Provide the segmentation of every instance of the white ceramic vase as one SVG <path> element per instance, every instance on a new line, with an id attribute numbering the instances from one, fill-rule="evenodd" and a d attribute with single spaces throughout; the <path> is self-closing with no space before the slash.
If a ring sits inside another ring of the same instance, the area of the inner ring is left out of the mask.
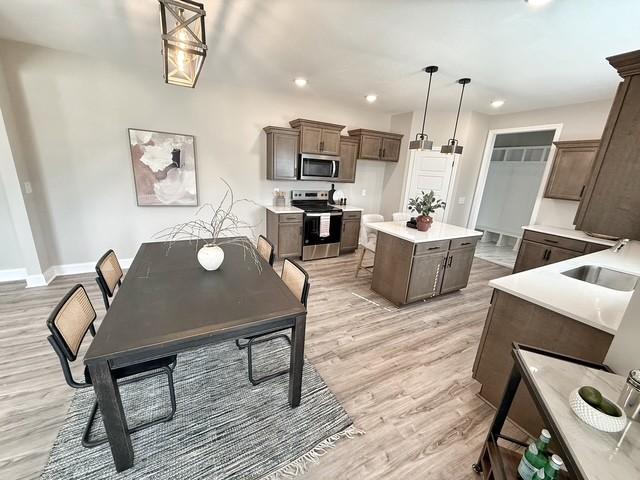
<path id="1" fill-rule="evenodd" d="M 222 263 L 224 259 L 224 252 L 219 246 L 212 244 L 206 244 L 199 249 L 197 254 L 197 258 L 202 267 L 206 270 L 210 271 L 214 271 L 218 269 Z"/>

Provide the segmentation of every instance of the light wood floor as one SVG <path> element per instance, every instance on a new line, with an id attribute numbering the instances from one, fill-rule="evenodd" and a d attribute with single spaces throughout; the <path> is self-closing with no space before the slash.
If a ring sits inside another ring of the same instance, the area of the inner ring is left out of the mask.
<path id="1" fill-rule="evenodd" d="M 304 475 L 304 479 L 476 479 L 470 468 L 477 457 L 493 411 L 474 395 L 478 386 L 471 378 L 472 365 L 490 299 L 489 280 L 509 273 L 508 269 L 476 258 L 466 290 L 398 309 L 370 290 L 370 273 L 363 272 L 354 280 L 356 254 L 305 263 L 311 278 L 307 329 L 306 354 L 359 427 L 367 432 L 365 436 L 343 442 Z M 46 318 L 55 304 L 72 285 L 79 282 L 86 286 L 101 319 L 105 312 L 92 274 L 56 278 L 48 287 L 25 289 L 21 283 L 0 283 L 0 465 L 1 479 L 38 478 L 63 419 L 73 392 L 65 383 L 56 357 L 47 341 Z"/>

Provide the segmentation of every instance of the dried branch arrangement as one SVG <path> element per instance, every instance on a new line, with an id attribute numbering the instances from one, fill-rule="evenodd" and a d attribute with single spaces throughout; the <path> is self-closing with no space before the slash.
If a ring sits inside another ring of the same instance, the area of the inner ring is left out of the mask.
<path id="1" fill-rule="evenodd" d="M 234 193 L 228 182 L 221 178 L 226 187 L 226 191 L 217 206 L 208 203 L 199 208 L 195 215 L 195 219 L 166 228 L 156 233 L 153 237 L 164 239 L 167 243 L 167 254 L 174 241 L 187 240 L 196 242 L 196 248 L 201 243 L 205 245 L 240 245 L 244 250 L 244 258 L 253 260 L 260 271 L 262 267 L 257 251 L 251 244 L 257 237 L 255 233 L 255 226 L 239 218 L 234 212 L 234 208 L 241 204 L 245 203 L 257 205 L 254 201 L 245 198 L 235 199 Z"/>

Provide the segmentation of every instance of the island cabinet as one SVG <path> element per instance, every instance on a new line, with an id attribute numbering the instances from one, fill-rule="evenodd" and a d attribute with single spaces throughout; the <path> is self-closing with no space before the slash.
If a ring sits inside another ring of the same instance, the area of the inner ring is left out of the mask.
<path id="1" fill-rule="evenodd" d="M 514 342 L 598 363 L 603 362 L 613 338 L 612 334 L 552 311 L 500 290 L 494 291 L 473 367 L 473 378 L 482 384 L 479 396 L 495 407 L 499 405 L 513 365 L 511 354 Z M 531 397 L 521 384 L 509 412 L 509 418 L 531 436 L 535 438 L 544 426 Z"/>
<path id="2" fill-rule="evenodd" d="M 474 257 L 475 248 L 478 236 L 415 242 L 405 238 L 378 230 L 372 282 L 371 288 L 398 306 L 452 292 L 466 287 Z M 472 230 L 460 229 L 472 234 Z M 369 224 L 375 229 L 375 224 Z"/>
<path id="3" fill-rule="evenodd" d="M 304 119 L 297 119 L 290 122 L 291 127 L 300 131 L 299 149 L 300 153 L 304 153 L 328 155 L 340 155 L 340 142 L 341 136 L 340 132 L 344 129 L 344 125 L 340 125 Z"/>
<path id="4" fill-rule="evenodd" d="M 276 213 L 268 209 L 267 210 L 266 234 L 268 239 L 274 246 L 276 258 L 283 259 L 289 257 L 301 257 L 302 253 L 303 237 L 303 213 L 290 212 Z"/>
<path id="5" fill-rule="evenodd" d="M 535 231 L 525 230 L 514 268 L 513 273 L 524 271 L 576 257 L 608 248 L 609 246 L 561 236 Z"/>
<path id="6" fill-rule="evenodd" d="M 299 130 L 272 126 L 268 126 L 264 128 L 267 138 L 267 179 L 272 180 L 297 180 Z"/>
<path id="7" fill-rule="evenodd" d="M 368 160 L 378 160 L 383 161 L 398 162 L 401 146 L 401 140 L 403 135 L 394 133 L 363 129 L 356 129 L 348 132 L 350 136 L 357 138 L 359 142 L 358 158 Z"/>
<path id="8" fill-rule="evenodd" d="M 343 211 L 342 226 L 340 245 L 340 253 L 346 253 L 355 251 L 357 249 L 359 242 L 359 238 L 361 219 L 361 211 Z"/>

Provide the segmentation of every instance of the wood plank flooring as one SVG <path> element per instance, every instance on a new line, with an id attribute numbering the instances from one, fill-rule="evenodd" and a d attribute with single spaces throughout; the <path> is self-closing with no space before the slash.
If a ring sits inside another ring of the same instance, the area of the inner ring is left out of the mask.
<path id="1" fill-rule="evenodd" d="M 303 479 L 476 479 L 470 468 L 477 457 L 493 411 L 475 395 L 479 387 L 471 378 L 471 369 L 490 299 L 489 280 L 509 273 L 508 269 L 476 258 L 466 290 L 398 309 L 369 289 L 371 274 L 364 271 L 355 279 L 356 253 L 335 258 L 304 263 L 311 277 L 307 331 L 306 354 L 359 427 L 368 432 L 364 436 L 343 442 L 304 475 Z M 58 278 L 47 287 L 24 289 L 21 283 L 0 283 L 0 408 L 0 477 L 11 479 L 38 478 L 74 392 L 64 382 L 57 358 L 47 341 L 46 318 L 56 303 L 73 284 L 80 282 L 86 286 L 101 319 L 105 311 L 92 274 Z M 83 370 L 79 361 L 75 373 Z"/>

